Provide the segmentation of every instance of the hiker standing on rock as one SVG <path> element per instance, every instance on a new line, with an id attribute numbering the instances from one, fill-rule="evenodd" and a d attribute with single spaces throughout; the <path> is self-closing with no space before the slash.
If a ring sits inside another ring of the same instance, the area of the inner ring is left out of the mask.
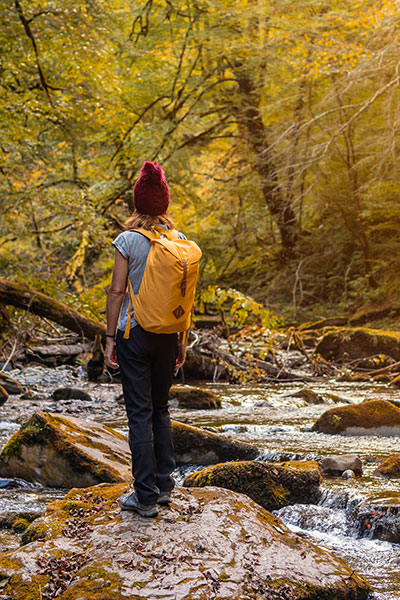
<path id="1" fill-rule="evenodd" d="M 107 335 L 105 358 L 107 366 L 120 369 L 129 429 L 129 443 L 132 455 L 132 470 L 134 478 L 134 491 L 121 495 L 120 508 L 138 512 L 141 516 L 152 517 L 157 515 L 156 504 L 169 504 L 174 482 L 171 474 L 175 468 L 171 423 L 168 407 L 168 396 L 174 370 L 183 366 L 186 356 L 186 337 L 190 322 L 199 261 L 201 252 L 194 242 L 186 240 L 185 236 L 175 230 L 171 219 L 167 214 L 170 200 L 167 182 L 160 164 L 145 161 L 134 187 L 134 200 L 135 210 L 125 224 L 127 229 L 114 240 L 115 260 L 112 280 L 107 299 Z"/>

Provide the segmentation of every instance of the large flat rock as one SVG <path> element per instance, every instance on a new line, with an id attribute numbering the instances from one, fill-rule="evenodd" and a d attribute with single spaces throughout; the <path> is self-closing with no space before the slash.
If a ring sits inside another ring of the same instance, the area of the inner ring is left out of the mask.
<path id="1" fill-rule="evenodd" d="M 217 488 L 174 490 L 172 505 L 162 508 L 157 520 L 146 520 L 133 513 L 119 511 L 117 499 L 127 486 L 104 484 L 85 490 L 73 490 L 63 499 L 49 505 L 43 517 L 33 523 L 24 535 L 26 546 L 0 555 L 0 572 L 3 594 L 17 600 L 40 600 L 45 597 L 56 597 L 62 600 L 136 600 L 141 599 L 162 600 L 367 600 L 369 585 L 339 558 L 291 532 L 280 520 L 241 494 Z"/>

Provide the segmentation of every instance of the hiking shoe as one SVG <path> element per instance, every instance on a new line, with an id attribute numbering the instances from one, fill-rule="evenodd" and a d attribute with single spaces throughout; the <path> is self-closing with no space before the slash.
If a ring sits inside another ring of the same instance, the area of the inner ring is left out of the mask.
<path id="1" fill-rule="evenodd" d="M 158 504 L 163 505 L 168 505 L 171 501 L 171 491 L 161 491 L 157 501 Z"/>
<path id="2" fill-rule="evenodd" d="M 158 514 L 155 504 L 150 505 L 141 503 L 137 497 L 136 492 L 128 492 L 120 496 L 119 503 L 121 510 L 127 510 L 137 512 L 140 516 L 145 517 L 156 517 Z"/>

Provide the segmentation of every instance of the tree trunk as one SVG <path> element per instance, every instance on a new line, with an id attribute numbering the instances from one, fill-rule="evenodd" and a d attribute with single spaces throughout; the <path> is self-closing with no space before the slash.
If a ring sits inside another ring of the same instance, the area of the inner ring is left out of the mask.
<path id="1" fill-rule="evenodd" d="M 257 89 L 250 75 L 242 69 L 235 74 L 240 93 L 240 105 L 238 109 L 238 115 L 247 132 L 249 142 L 255 154 L 255 168 L 261 179 L 262 190 L 265 201 L 279 228 L 281 239 L 283 256 L 288 259 L 293 258 L 295 254 L 295 248 L 298 237 L 299 225 L 290 200 L 282 193 L 275 166 L 272 159 L 267 138 L 267 129 L 264 124 L 259 108 L 258 95 Z"/>
<path id="2" fill-rule="evenodd" d="M 93 341 L 98 333 L 104 342 L 106 330 L 104 325 L 84 316 L 74 309 L 67 305 L 54 299 L 23 284 L 9 281 L 0 278 L 0 303 L 13 306 L 24 309 L 32 313 L 42 317 L 47 318 Z"/>

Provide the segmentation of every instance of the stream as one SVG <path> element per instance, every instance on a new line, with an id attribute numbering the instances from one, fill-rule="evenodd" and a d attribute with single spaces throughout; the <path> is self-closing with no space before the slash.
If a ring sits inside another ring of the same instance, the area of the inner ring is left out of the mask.
<path id="1" fill-rule="evenodd" d="M 355 507 L 366 497 L 377 496 L 385 492 L 399 492 L 398 479 L 385 480 L 372 475 L 377 463 L 400 449 L 398 436 L 338 436 L 312 432 L 311 427 L 320 415 L 331 407 L 351 403 L 359 403 L 366 399 L 391 399 L 400 401 L 400 390 L 389 388 L 382 384 L 340 382 L 326 378 L 316 378 L 309 386 L 325 399 L 323 404 L 310 405 L 300 398 L 289 396 L 304 386 L 300 383 L 237 385 L 221 383 L 189 382 L 215 392 L 222 399 L 222 408 L 217 410 L 194 410 L 171 408 L 171 418 L 185 423 L 206 428 L 257 445 L 260 449 L 262 459 L 270 461 L 315 459 L 334 454 L 356 454 L 363 460 L 363 476 L 356 479 L 324 479 L 322 485 L 322 499 L 318 505 L 296 505 L 283 508 L 275 512 L 289 528 L 339 556 L 369 581 L 373 589 L 371 600 L 400 600 L 400 545 L 367 538 L 359 538 L 353 520 Z M 20 383 L 29 387 L 35 393 L 30 400 L 11 395 L 4 406 L 0 407 L 0 445 L 3 446 L 22 421 L 39 409 L 103 422 L 126 434 L 127 430 L 124 408 L 118 398 L 121 393 L 120 384 L 96 384 L 87 382 L 82 369 L 66 366 L 53 369 L 36 366 L 10 372 Z M 0 480 L 0 507 L 2 516 L 15 512 L 41 513 L 49 502 L 64 495 L 66 490 L 43 489 L 20 480 L 7 489 L 7 482 Z M 56 402 L 49 396 L 52 390 L 62 386 L 78 387 L 89 393 L 93 400 L 61 400 Z M 19 546 L 19 537 L 8 529 L 0 529 L 0 550 L 15 548 Z M 179 467 L 175 473 L 178 484 L 196 467 Z M 341 400 L 329 398 L 328 394 L 333 394 Z"/>

